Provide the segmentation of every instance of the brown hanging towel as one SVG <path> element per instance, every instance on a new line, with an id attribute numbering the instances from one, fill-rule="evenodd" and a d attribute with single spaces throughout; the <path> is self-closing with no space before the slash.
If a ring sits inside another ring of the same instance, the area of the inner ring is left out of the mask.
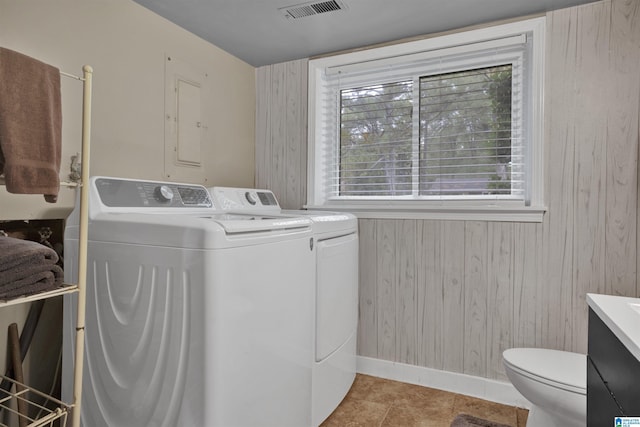
<path id="1" fill-rule="evenodd" d="M 60 72 L 57 68 L 15 51 L 0 47 L 0 174 L 4 174 L 7 192 L 22 194 L 43 194 L 47 202 L 56 203 L 59 191 L 59 174 L 61 154 L 62 123 L 60 83 Z"/>

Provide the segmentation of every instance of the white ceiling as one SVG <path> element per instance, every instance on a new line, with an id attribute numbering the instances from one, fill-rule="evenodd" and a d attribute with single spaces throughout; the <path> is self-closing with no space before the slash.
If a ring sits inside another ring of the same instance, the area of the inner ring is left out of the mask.
<path id="1" fill-rule="evenodd" d="M 344 10 L 334 11 L 294 19 L 288 18 L 278 9 L 307 2 L 303 0 L 133 0 L 138 3 L 248 63 L 256 67 L 271 64 L 420 35 L 444 31 L 487 22 L 539 13 L 590 2 L 595 0 L 338 0 L 345 6 Z M 319 3 L 327 0 L 318 0 L 310 3 Z"/>

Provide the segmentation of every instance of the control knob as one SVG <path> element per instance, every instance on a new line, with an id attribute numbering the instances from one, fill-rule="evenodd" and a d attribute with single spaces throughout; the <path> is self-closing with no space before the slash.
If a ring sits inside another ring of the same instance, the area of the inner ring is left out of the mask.
<path id="1" fill-rule="evenodd" d="M 252 192 L 247 191 L 246 193 L 245 191 L 245 197 L 248 202 L 252 205 L 254 205 L 256 204 L 258 200 L 256 195 L 251 193 Z"/>
<path id="2" fill-rule="evenodd" d="M 155 188 L 155 194 L 158 200 L 162 202 L 169 202 L 173 199 L 174 195 L 173 191 L 169 186 L 165 185 L 161 185 Z"/>

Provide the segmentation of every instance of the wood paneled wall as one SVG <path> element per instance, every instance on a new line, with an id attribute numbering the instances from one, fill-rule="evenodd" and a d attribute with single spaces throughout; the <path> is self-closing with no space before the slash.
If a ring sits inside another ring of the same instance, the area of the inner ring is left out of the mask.
<path id="1" fill-rule="evenodd" d="M 515 346 L 532 346 L 586 352 L 587 328 L 586 292 L 640 296 L 637 280 L 640 252 L 638 248 L 638 148 L 640 89 L 640 0 L 608 0 L 548 13 L 547 27 L 545 134 L 546 203 L 548 210 L 542 223 L 512 223 L 469 221 L 401 220 L 360 219 L 360 303 L 358 347 L 359 355 L 496 379 L 505 379 L 501 361 L 502 350 Z M 300 208 L 304 202 L 306 159 L 306 59 L 257 69 L 257 186 L 272 188 L 288 208 Z"/>
<path id="2" fill-rule="evenodd" d="M 256 188 L 272 189 L 282 207 L 288 209 L 299 209 L 306 201 L 307 145 L 307 59 L 257 68 L 256 76 L 256 182 Z"/>

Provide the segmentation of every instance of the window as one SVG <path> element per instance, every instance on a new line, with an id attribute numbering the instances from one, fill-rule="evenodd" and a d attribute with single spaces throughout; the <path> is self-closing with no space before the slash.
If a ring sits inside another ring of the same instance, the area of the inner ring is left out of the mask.
<path id="1" fill-rule="evenodd" d="M 542 200 L 542 93 L 544 18 L 314 60 L 309 63 L 309 207 L 352 210 L 371 217 L 428 217 L 539 221 L 544 211 Z"/>

